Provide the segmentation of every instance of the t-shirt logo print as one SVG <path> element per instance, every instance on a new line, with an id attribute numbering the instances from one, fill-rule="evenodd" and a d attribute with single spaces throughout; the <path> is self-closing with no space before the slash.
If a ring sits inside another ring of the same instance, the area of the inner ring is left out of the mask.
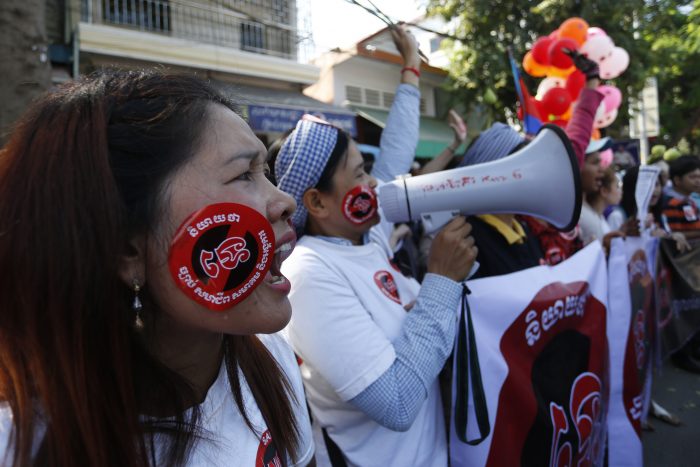
<path id="1" fill-rule="evenodd" d="M 240 237 L 231 237 L 226 239 L 215 248 L 213 252 L 205 249 L 200 252 L 200 265 L 209 277 L 214 278 L 218 277 L 221 268 L 232 270 L 236 268 L 240 262 L 245 262 L 249 260 L 251 255 L 250 250 L 246 248 L 246 241 Z"/>
<path id="2" fill-rule="evenodd" d="M 384 270 L 382 270 L 375 273 L 374 278 L 375 283 L 386 297 L 399 304 L 401 304 L 397 286 L 391 273 Z"/>
<path id="3" fill-rule="evenodd" d="M 268 429 L 262 435 L 260 441 L 256 457 L 256 462 L 255 467 L 282 467 L 282 465 L 270 432 Z"/>

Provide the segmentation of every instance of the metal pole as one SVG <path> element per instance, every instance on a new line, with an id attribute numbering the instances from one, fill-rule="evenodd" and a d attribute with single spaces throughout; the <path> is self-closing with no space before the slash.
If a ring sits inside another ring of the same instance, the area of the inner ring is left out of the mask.
<path id="1" fill-rule="evenodd" d="M 641 101 L 640 108 L 641 122 L 640 129 L 640 162 L 642 165 L 646 165 L 649 153 L 649 145 L 647 136 L 646 117 L 645 102 L 644 95 L 644 91 L 642 91 Z"/>

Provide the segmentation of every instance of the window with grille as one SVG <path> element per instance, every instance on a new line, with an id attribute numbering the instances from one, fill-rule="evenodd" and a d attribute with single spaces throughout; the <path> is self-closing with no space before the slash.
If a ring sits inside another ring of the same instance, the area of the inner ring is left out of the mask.
<path id="1" fill-rule="evenodd" d="M 256 22 L 241 22 L 241 49 L 257 52 L 264 52 L 265 46 L 265 34 L 264 25 Z"/>
<path id="2" fill-rule="evenodd" d="M 376 106 L 380 106 L 380 95 L 379 91 L 370 89 L 365 89 L 365 102 L 367 105 Z"/>
<path id="3" fill-rule="evenodd" d="M 386 108 L 390 108 L 393 103 L 395 95 L 394 93 L 384 92 L 382 94 L 383 102 L 383 106 Z"/>
<path id="4" fill-rule="evenodd" d="M 346 99 L 351 102 L 358 103 L 362 103 L 362 96 L 360 87 L 352 86 L 346 86 L 345 89 L 346 95 Z"/>
<path id="5" fill-rule="evenodd" d="M 153 31 L 170 31 L 171 27 L 170 20 L 170 9 L 169 0 L 103 0 L 103 19 L 108 23 L 133 26 L 142 29 Z"/>

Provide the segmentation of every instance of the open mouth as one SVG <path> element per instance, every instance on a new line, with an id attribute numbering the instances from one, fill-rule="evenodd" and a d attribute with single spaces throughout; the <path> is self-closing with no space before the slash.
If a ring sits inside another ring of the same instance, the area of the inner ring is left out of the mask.
<path id="1" fill-rule="evenodd" d="M 278 246 L 274 253 L 272 264 L 266 276 L 266 282 L 272 285 L 276 285 L 284 283 L 287 280 L 281 272 L 281 266 L 284 260 L 286 260 L 292 253 L 294 246 L 294 241 L 289 241 Z"/>

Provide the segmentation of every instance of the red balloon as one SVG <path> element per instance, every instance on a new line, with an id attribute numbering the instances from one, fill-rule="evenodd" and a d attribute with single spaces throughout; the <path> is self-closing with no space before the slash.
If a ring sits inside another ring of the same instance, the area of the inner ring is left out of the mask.
<path id="1" fill-rule="evenodd" d="M 573 64 L 571 57 L 564 53 L 562 49 L 577 50 L 579 45 L 572 39 L 568 38 L 561 38 L 551 43 L 551 44 L 548 50 L 549 64 L 552 66 L 562 69 L 570 68 Z"/>
<path id="2" fill-rule="evenodd" d="M 532 103 L 535 109 L 536 109 L 537 115 L 533 115 L 545 123 L 549 118 L 550 113 L 545 107 L 543 102 L 532 97 Z"/>
<path id="3" fill-rule="evenodd" d="M 549 58 L 548 51 L 550 46 L 553 41 L 550 37 L 545 36 L 537 39 L 533 45 L 531 51 L 533 59 L 538 63 L 542 65 L 549 65 Z"/>
<path id="4" fill-rule="evenodd" d="M 542 98 L 542 103 L 544 108 L 551 114 L 558 116 L 564 114 L 568 109 L 572 101 L 570 94 L 565 88 L 551 88 Z"/>
<path id="5" fill-rule="evenodd" d="M 565 88 L 569 93 L 571 97 L 572 101 L 576 101 L 578 97 L 586 82 L 586 76 L 579 70 L 575 70 L 566 80 Z"/>

